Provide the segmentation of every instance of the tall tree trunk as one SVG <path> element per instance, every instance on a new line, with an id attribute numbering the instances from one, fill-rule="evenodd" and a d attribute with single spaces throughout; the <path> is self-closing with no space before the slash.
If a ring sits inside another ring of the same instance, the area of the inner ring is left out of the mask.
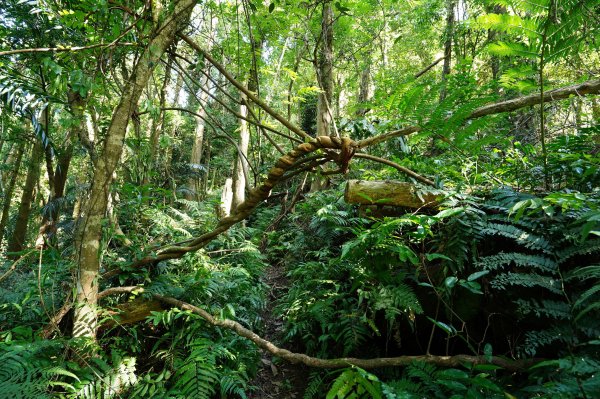
<path id="1" fill-rule="evenodd" d="M 358 96 L 357 101 L 358 107 L 356 111 L 356 115 L 360 117 L 364 117 L 369 110 L 369 109 L 365 107 L 365 103 L 369 101 L 370 97 L 371 73 L 371 63 L 370 54 L 367 54 L 366 64 L 361 73 L 360 78 L 360 82 Z"/>
<path id="2" fill-rule="evenodd" d="M 12 164 L 10 177 L 4 191 L 4 198 L 2 211 L 2 215 L 0 221 L 0 248 L 4 237 L 4 232 L 7 225 L 11 202 L 12 202 L 12 197 L 20 169 L 22 158 L 25 148 L 25 141 L 22 141 L 18 146 L 15 152 L 14 160 L 9 164 Z"/>
<path id="3" fill-rule="evenodd" d="M 195 0 L 180 0 L 174 2 L 174 7 L 165 7 L 172 10 L 155 29 L 149 42 L 134 67 L 125 85 L 122 96 L 114 111 L 105 139 L 103 149 L 94 166 L 94 172 L 89 199 L 85 206 L 84 216 L 80 222 L 80 235 L 77 240 L 77 259 L 78 269 L 76 298 L 73 329 L 73 336 L 95 339 L 97 324 L 97 316 L 96 312 L 100 263 L 102 228 L 102 222 L 106 215 L 109 196 L 113 173 L 118 165 L 121 155 L 128 123 L 133 110 L 135 110 L 143 89 L 146 85 L 153 70 L 183 24 L 188 22 Z"/>
<path id="4" fill-rule="evenodd" d="M 199 116 L 195 117 L 196 123 L 194 135 L 194 140 L 190 160 L 190 165 L 196 175 L 188 180 L 189 191 L 186 195 L 186 199 L 193 199 L 200 200 L 201 196 L 202 187 L 200 175 L 202 168 L 201 162 L 204 148 L 203 147 L 205 139 L 205 132 L 206 126 L 204 118 L 206 118 L 206 109 L 210 101 L 210 88 L 211 82 L 209 78 L 211 71 L 210 63 L 205 64 L 204 71 L 200 73 L 200 77 L 198 80 L 203 87 L 200 87 L 199 93 L 197 97 L 199 102 L 197 112 Z M 218 18 L 211 16 L 208 28 L 208 38 L 206 46 L 207 52 L 212 50 L 215 34 L 215 27 L 218 22 Z M 205 168 L 204 173 L 209 173 Z"/>
<path id="5" fill-rule="evenodd" d="M 210 81 L 207 76 L 202 75 L 200 82 L 204 86 L 200 91 L 198 97 L 199 103 L 197 113 L 199 116 L 195 116 L 196 122 L 193 145 L 190 160 L 190 166 L 194 171 L 195 176 L 188 180 L 189 194 L 186 195 L 187 199 L 199 199 L 201 188 L 199 174 L 201 170 L 201 165 L 203 149 L 205 126 L 206 110 L 209 100 Z M 210 69 L 207 65 L 206 75 L 210 73 Z"/>
<path id="6" fill-rule="evenodd" d="M 217 213 L 219 217 L 224 218 L 229 216 L 232 208 L 233 192 L 232 190 L 233 182 L 231 178 L 227 178 L 224 185 L 223 190 L 221 194 L 221 200 L 219 208 Z"/>
<path id="7" fill-rule="evenodd" d="M 446 25 L 444 35 L 444 60 L 442 74 L 442 87 L 440 95 L 440 102 L 445 99 L 447 92 L 447 84 L 448 76 L 451 72 L 452 54 L 452 45 L 454 33 L 455 17 L 456 0 L 446 0 Z"/>
<path id="8" fill-rule="evenodd" d="M 23 250 L 25 242 L 28 224 L 31 211 L 31 207 L 34 199 L 34 192 L 40 176 L 40 164 L 44 151 L 41 143 L 36 139 L 32 147 L 28 170 L 25 185 L 22 194 L 14 230 L 8 245 L 8 252 L 19 252 Z"/>
<path id="9" fill-rule="evenodd" d="M 231 209 L 235 211 L 240 204 L 244 202 L 245 198 L 246 183 L 247 183 L 248 164 L 247 160 L 250 135 L 248 124 L 245 119 L 240 119 L 240 138 L 237 155 L 237 160 L 234 168 L 233 185 L 233 193 Z M 247 106 L 241 104 L 240 109 L 240 113 L 242 117 L 247 118 L 248 114 Z"/>
<path id="10" fill-rule="evenodd" d="M 164 78 L 159 95 L 159 108 L 160 108 L 158 116 L 152 120 L 152 124 L 150 138 L 150 158 L 146 164 L 146 168 L 142 182 L 142 185 L 147 185 L 150 181 L 150 176 L 152 169 L 156 169 L 156 166 L 160 164 L 158 152 L 158 145 L 160 136 L 164 126 L 165 111 L 164 109 L 166 105 L 166 95 L 172 69 L 172 64 L 173 60 L 170 56 L 165 68 Z"/>
<path id="11" fill-rule="evenodd" d="M 50 195 L 48 199 L 48 211 L 43 213 L 42 221 L 36 242 L 36 246 L 42 246 L 52 241 L 55 241 L 56 225 L 60 215 L 61 205 L 61 201 L 64 195 L 69 169 L 73 153 L 74 144 L 77 139 L 84 136 L 85 123 L 84 114 L 85 100 L 77 93 L 70 91 L 67 95 L 71 112 L 78 122 L 74 124 L 66 139 L 66 147 L 56 156 L 57 162 L 56 168 L 52 171 L 51 162 L 47 161 L 49 168 L 48 175 L 50 190 Z"/>
<path id="12" fill-rule="evenodd" d="M 333 14 L 331 0 L 327 0 L 323 2 L 321 33 L 321 46 L 317 70 L 319 85 L 322 91 L 319 95 L 318 99 L 317 120 L 317 136 L 329 136 L 333 119 L 332 111 L 333 85 Z"/>
<path id="13" fill-rule="evenodd" d="M 231 212 L 234 213 L 239 205 L 245 201 L 245 197 L 246 189 L 249 185 L 248 178 L 248 151 L 250 140 L 250 126 L 246 120 L 250 113 L 246 104 L 250 107 L 253 115 L 257 115 L 252 103 L 248 102 L 246 96 L 242 94 L 240 109 L 240 114 L 242 117 L 240 120 L 240 138 L 237 150 L 236 162 L 234 166 L 232 188 L 232 199 Z M 252 61 L 248 76 L 248 90 L 254 93 L 259 93 L 259 60 L 261 59 L 263 43 L 261 38 L 251 34 L 251 41 Z M 260 147 L 260 140 L 257 140 L 258 147 Z"/>
<path id="14" fill-rule="evenodd" d="M 172 189 L 175 193 L 175 189 L 174 180 L 171 172 L 171 168 L 173 153 L 173 144 L 172 144 L 167 147 L 165 157 L 164 167 L 165 173 L 169 178 L 172 183 Z M 175 94 L 173 102 L 173 107 L 178 107 L 179 105 L 180 92 L 181 92 L 183 85 L 183 74 L 178 74 L 175 86 Z M 169 138 L 171 143 L 173 143 L 175 138 L 177 134 L 177 131 L 180 126 L 179 120 L 173 120 L 169 132 Z"/>

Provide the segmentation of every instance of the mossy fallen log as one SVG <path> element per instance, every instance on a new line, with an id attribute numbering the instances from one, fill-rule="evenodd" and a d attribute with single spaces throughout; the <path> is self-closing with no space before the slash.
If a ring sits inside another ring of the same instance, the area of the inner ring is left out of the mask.
<path id="1" fill-rule="evenodd" d="M 379 180 L 374 181 L 354 180 L 349 180 L 346 186 L 344 199 L 347 203 L 364 205 L 368 206 L 395 207 L 411 208 L 415 209 L 424 208 L 434 208 L 438 206 L 438 195 L 434 193 L 425 191 L 421 191 L 412 183 L 388 180 L 383 181 Z"/>
<path id="2" fill-rule="evenodd" d="M 137 323 L 144 320 L 154 312 L 160 312 L 166 309 L 160 301 L 156 300 L 151 300 L 149 301 L 143 298 L 136 298 L 131 301 L 120 304 L 113 310 L 109 311 L 109 315 L 113 317 L 109 319 L 103 324 L 103 328 L 108 328 L 113 327 L 116 325 L 125 325 Z"/>

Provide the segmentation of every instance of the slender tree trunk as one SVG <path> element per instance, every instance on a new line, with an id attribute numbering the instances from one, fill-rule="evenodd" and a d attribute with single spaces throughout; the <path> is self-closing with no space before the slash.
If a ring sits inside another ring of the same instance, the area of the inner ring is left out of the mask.
<path id="1" fill-rule="evenodd" d="M 190 160 L 190 167 L 194 170 L 194 174 L 199 174 L 201 170 L 201 165 L 203 149 L 205 127 L 206 107 L 208 106 L 209 98 L 208 91 L 209 93 L 210 88 L 209 86 L 210 82 L 207 76 L 202 75 L 200 82 L 204 86 L 200 91 L 198 97 L 199 103 L 197 113 L 199 116 L 195 117 L 196 121 L 196 125 L 194 135 L 194 140 Z M 189 179 L 188 183 L 190 194 L 186 195 L 187 199 L 199 199 L 201 190 L 200 179 L 197 175 Z M 207 67 L 206 74 L 210 73 L 210 69 Z"/>
<path id="2" fill-rule="evenodd" d="M 447 84 L 448 76 L 451 72 L 452 54 L 452 45 L 454 33 L 455 17 L 456 0 L 446 0 L 446 26 L 444 34 L 445 38 L 444 47 L 444 60 L 442 74 L 442 89 L 440 95 L 440 101 L 444 100 L 447 94 Z"/>
<path id="3" fill-rule="evenodd" d="M 240 138 L 237 156 L 237 160 L 234 168 L 233 185 L 233 192 L 231 210 L 235 211 L 240 204 L 244 202 L 245 198 L 246 183 L 247 183 L 246 179 L 248 171 L 248 164 L 247 160 L 250 135 L 248 124 L 245 119 L 241 119 L 240 120 Z M 246 118 L 248 115 L 248 111 L 246 105 L 240 105 L 240 114 Z"/>
<path id="4" fill-rule="evenodd" d="M 223 190 L 221 196 L 221 202 L 218 211 L 218 215 L 222 218 L 228 217 L 231 214 L 233 195 L 233 189 L 232 191 L 233 182 L 231 178 L 227 178 L 225 182 Z M 214 181 L 214 176 L 213 179 Z"/>
<path id="5" fill-rule="evenodd" d="M 366 64 L 361 73 L 359 89 L 357 101 L 358 107 L 356 113 L 356 115 L 360 117 L 364 117 L 369 110 L 369 109 L 365 107 L 365 103 L 369 101 L 370 97 L 371 73 L 371 66 L 370 53 L 367 56 Z"/>
<path id="6" fill-rule="evenodd" d="M 42 246 L 49 242 L 54 241 L 57 229 L 56 225 L 60 215 L 61 205 L 61 201 L 64 195 L 68 174 L 73 153 L 74 144 L 76 140 L 84 135 L 85 126 L 84 113 L 85 102 L 79 94 L 74 92 L 69 92 L 67 95 L 71 112 L 78 122 L 73 126 L 66 139 L 66 148 L 56 156 L 57 164 L 54 171 L 49 170 L 48 177 L 50 184 L 50 195 L 48 199 L 48 211 L 43 214 L 42 221 L 36 242 L 36 246 Z M 47 166 L 52 164 L 47 159 Z"/>
<path id="7" fill-rule="evenodd" d="M 171 168 L 173 153 L 173 145 L 169 145 L 166 150 L 164 166 L 166 174 L 171 177 Z M 179 74 L 176 81 L 175 88 L 175 94 L 173 102 L 173 107 L 178 107 L 180 95 L 183 85 L 183 75 Z M 171 126 L 169 133 L 169 138 L 171 142 L 174 142 L 180 123 L 176 120 L 174 120 Z"/>
<path id="8" fill-rule="evenodd" d="M 163 83 L 159 96 L 159 109 L 160 107 L 159 115 L 153 119 L 152 124 L 150 138 L 150 160 L 146 164 L 148 168 L 154 168 L 155 165 L 159 165 L 160 163 L 158 159 L 158 147 L 159 139 L 164 127 L 164 123 L 165 113 L 164 109 L 166 105 L 166 95 L 172 69 L 172 64 L 173 60 L 170 56 L 166 65 Z M 147 185 L 150 181 L 150 176 L 151 170 L 146 170 L 143 178 L 142 185 Z"/>
<path id="9" fill-rule="evenodd" d="M 196 123 L 194 138 L 190 160 L 190 165 L 196 175 L 188 180 L 189 191 L 185 198 L 200 200 L 201 196 L 202 186 L 200 175 L 202 168 L 201 162 L 204 148 L 205 134 L 206 125 L 204 119 L 206 116 L 206 110 L 210 101 L 209 95 L 211 82 L 209 78 L 211 71 L 210 63 L 206 63 L 205 67 L 198 80 L 202 86 L 197 97 L 199 102 L 197 113 L 199 116 L 195 117 Z M 218 19 L 211 16 L 209 27 L 208 38 L 206 47 L 207 51 L 211 51 L 213 44 L 215 31 L 213 27 L 217 25 Z M 209 173 L 206 169 L 202 172 Z"/>
<path id="10" fill-rule="evenodd" d="M 97 324 L 97 316 L 96 312 L 100 263 L 102 228 L 103 221 L 106 215 L 113 173 L 118 165 L 121 155 L 128 123 L 133 110 L 135 110 L 143 89 L 146 85 L 155 67 L 168 47 L 173 41 L 177 32 L 188 20 L 196 0 L 180 0 L 175 2 L 171 12 L 164 16 L 163 23 L 156 27 L 151 39 L 135 65 L 125 85 L 122 96 L 113 113 L 104 143 L 103 149 L 94 166 L 94 174 L 90 191 L 90 197 L 85 206 L 84 216 L 80 222 L 77 252 L 78 275 L 73 330 L 73 336 L 95 339 Z"/>
<path id="11" fill-rule="evenodd" d="M 326 0 L 323 4 L 321 32 L 321 47 L 317 71 L 320 89 L 323 91 L 319 94 L 318 100 L 317 119 L 317 136 L 329 136 L 333 119 L 332 111 L 333 85 L 333 12 L 330 0 Z"/>
<path id="12" fill-rule="evenodd" d="M 23 189 L 14 230 L 8 245 L 8 252 L 18 252 L 22 251 L 24 247 L 29 219 L 31 211 L 31 207 L 34 200 L 34 192 L 40 176 L 40 164 L 43 154 L 42 144 L 36 139 L 32 147 L 28 170 L 25 185 Z"/>
<path id="13" fill-rule="evenodd" d="M 331 0 L 325 0 L 323 4 L 321 26 L 321 35 L 320 48 L 317 71 L 317 75 L 319 86 L 321 90 L 318 96 L 317 105 L 317 111 L 316 136 L 331 136 L 331 125 L 333 121 L 333 64 L 333 13 Z M 311 192 L 319 191 L 328 186 L 330 179 L 319 176 L 315 176 L 310 189 Z"/>
<path id="14" fill-rule="evenodd" d="M 23 140 L 18 146 L 15 152 L 16 153 L 12 166 L 11 174 L 4 192 L 4 198 L 2 211 L 2 215 L 0 221 L 0 248 L 4 237 L 4 232 L 7 225 L 12 198 L 14 190 L 20 169 L 22 158 L 25 148 L 25 143 Z"/>
<path id="15" fill-rule="evenodd" d="M 210 141 L 208 137 L 206 137 L 204 146 L 205 148 L 206 169 L 203 184 L 204 182 L 203 188 L 203 192 L 208 193 L 209 191 L 209 174 L 211 170 L 211 150 Z M 213 178 L 210 183 L 214 182 L 214 172 L 213 174 Z"/>
<path id="16" fill-rule="evenodd" d="M 7 165 L 13 164 L 16 158 L 16 156 L 18 152 L 13 149 L 14 145 L 11 145 L 7 151 L 8 155 L 6 162 Z M 7 183 L 12 175 L 12 173 L 7 169 L 6 169 L 1 172 L 0 173 L 0 178 L 2 181 L 2 186 L 4 187 Z"/>

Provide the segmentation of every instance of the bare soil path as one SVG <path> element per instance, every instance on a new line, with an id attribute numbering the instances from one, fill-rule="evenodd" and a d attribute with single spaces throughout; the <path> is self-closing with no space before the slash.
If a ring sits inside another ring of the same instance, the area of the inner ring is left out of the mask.
<path id="1" fill-rule="evenodd" d="M 248 398 L 257 399 L 301 399 L 308 381 L 309 369 L 302 365 L 297 365 L 274 358 L 267 353 L 263 352 L 259 371 L 251 384 L 257 388 L 250 394 Z M 264 338 L 280 345 L 283 332 L 283 321 L 281 315 L 272 313 L 276 302 L 287 290 L 289 285 L 285 270 L 285 266 L 281 264 L 276 264 L 267 269 L 262 279 L 268 286 L 270 290 L 268 294 L 266 307 L 264 311 L 263 318 L 265 325 Z"/>

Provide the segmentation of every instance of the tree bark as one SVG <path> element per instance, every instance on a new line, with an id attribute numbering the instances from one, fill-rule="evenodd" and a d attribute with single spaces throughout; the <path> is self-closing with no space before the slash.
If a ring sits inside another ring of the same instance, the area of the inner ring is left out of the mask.
<path id="1" fill-rule="evenodd" d="M 231 205 L 231 209 L 234 210 L 245 200 L 246 180 L 248 169 L 248 164 L 247 159 L 250 136 L 248 124 L 245 119 L 240 119 L 240 132 L 239 151 L 237 151 L 237 158 L 234 169 L 233 184 L 233 195 Z M 246 119 L 248 115 L 248 108 L 244 105 L 240 105 L 240 114 Z"/>
<path id="2" fill-rule="evenodd" d="M 201 170 L 201 165 L 203 149 L 205 126 L 206 110 L 209 100 L 209 81 L 208 77 L 203 75 L 203 76 L 200 80 L 204 88 L 200 90 L 198 97 L 199 102 L 198 107 L 198 116 L 195 117 L 196 123 L 194 138 L 190 159 L 190 167 L 194 170 L 194 174 L 198 174 Z M 200 189 L 200 180 L 197 175 L 188 180 L 189 192 L 191 194 L 186 195 L 187 199 L 199 199 Z M 210 73 L 210 68 L 207 67 L 205 73 Z"/>
<path id="3" fill-rule="evenodd" d="M 344 198 L 347 203 L 369 205 L 381 205 L 414 208 L 433 207 L 438 204 L 436 195 L 429 193 L 418 193 L 415 185 L 410 183 L 397 181 L 371 181 L 349 180 L 346 185 Z"/>
<path id="4" fill-rule="evenodd" d="M 4 192 L 4 198 L 2 211 L 2 215 L 0 221 L 0 248 L 4 237 L 4 233 L 7 223 L 14 190 L 20 169 L 22 158 L 25 148 L 25 143 L 23 140 L 18 146 L 14 154 L 16 154 L 12 163 L 12 168 L 9 180 Z"/>
<path id="5" fill-rule="evenodd" d="M 317 119 L 317 136 L 330 136 L 331 126 L 333 119 L 332 111 L 333 85 L 333 16 L 332 4 L 330 0 L 326 0 L 323 4 L 321 31 L 321 45 L 318 64 L 318 80 L 321 91 L 318 98 Z"/>
<path id="6" fill-rule="evenodd" d="M 182 89 L 183 85 L 183 75 L 179 74 L 176 81 L 175 88 L 175 94 L 173 102 L 173 107 L 179 106 L 180 93 Z M 170 172 L 172 160 L 173 150 L 173 145 L 167 146 L 166 152 L 164 166 L 167 175 L 171 176 L 171 172 Z M 169 138 L 172 143 L 176 137 L 178 128 L 179 128 L 180 124 L 179 122 L 175 120 L 172 123 L 169 133 Z"/>
<path id="7" fill-rule="evenodd" d="M 49 242 L 54 241 L 57 229 L 56 225 L 60 216 L 61 204 L 60 202 L 64 195 L 70 164 L 72 158 L 74 145 L 76 139 L 84 136 L 84 112 L 85 102 L 83 98 L 77 93 L 70 91 L 67 95 L 71 112 L 77 120 L 66 139 L 66 147 L 56 156 L 57 164 L 55 170 L 49 170 L 48 175 L 50 181 L 50 195 L 48 199 L 48 210 L 42 214 L 42 221 L 36 242 L 36 246 L 43 246 Z M 51 165 L 51 162 L 47 161 L 47 165 Z"/>
<path id="8" fill-rule="evenodd" d="M 221 200 L 218 212 L 218 216 L 221 218 L 225 218 L 229 217 L 231 213 L 233 196 L 232 185 L 232 178 L 227 178 L 224 185 L 221 195 Z"/>
<path id="9" fill-rule="evenodd" d="M 369 109 L 365 107 L 365 103 L 370 100 L 371 70 L 371 56 L 369 52 L 366 60 L 366 64 L 361 73 L 360 78 L 360 82 L 358 96 L 357 100 L 358 106 L 356 113 L 356 115 L 360 117 L 364 117 L 369 110 Z"/>
<path id="10" fill-rule="evenodd" d="M 452 44 L 454 33 L 455 16 L 454 12 L 456 5 L 456 0 L 446 0 L 446 26 L 444 34 L 444 61 L 442 73 L 442 88 L 440 94 L 440 102 L 445 99 L 447 92 L 447 88 L 446 88 L 448 77 L 451 71 L 452 53 Z"/>
<path id="11" fill-rule="evenodd" d="M 104 143 L 103 150 L 96 162 L 89 199 L 85 207 L 84 216 L 80 222 L 80 235 L 77 240 L 77 260 L 78 268 L 76 301 L 73 328 L 73 336 L 95 339 L 97 327 L 97 316 L 96 312 L 100 263 L 102 224 L 106 214 L 113 173 L 118 165 L 121 155 L 128 123 L 133 110 L 135 110 L 143 89 L 146 85 L 153 70 L 183 24 L 188 22 L 195 0 L 180 0 L 175 2 L 171 12 L 163 18 L 163 22 L 155 27 L 152 37 L 134 67 L 124 88 L 122 96 L 113 113 Z"/>
<path id="12" fill-rule="evenodd" d="M 34 197 L 34 191 L 39 179 L 40 173 L 40 164 L 43 154 L 43 148 L 41 143 L 36 139 L 32 147 L 28 170 L 25 185 L 23 189 L 14 231 L 12 236 L 8 244 L 8 252 L 19 252 L 23 250 L 25 242 L 28 224 Z M 12 259 L 18 257 L 18 255 L 11 255 Z"/>

